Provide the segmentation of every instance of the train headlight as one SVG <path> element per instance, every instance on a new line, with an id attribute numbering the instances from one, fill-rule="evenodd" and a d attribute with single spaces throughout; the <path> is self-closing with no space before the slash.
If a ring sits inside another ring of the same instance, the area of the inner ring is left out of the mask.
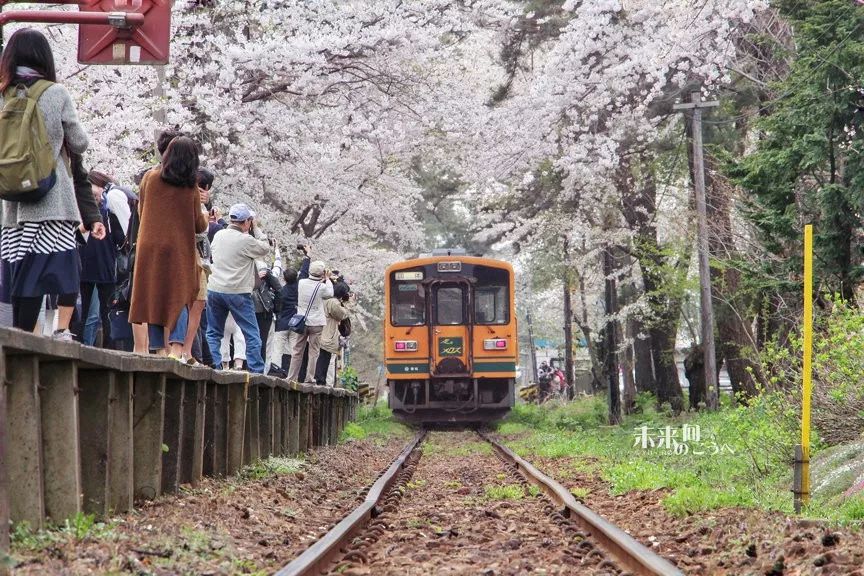
<path id="1" fill-rule="evenodd" d="M 409 352 L 418 350 L 418 345 L 417 341 L 395 341 L 395 350 L 398 352 Z"/>
<path id="2" fill-rule="evenodd" d="M 503 350 L 507 349 L 507 339 L 488 339 L 484 341 L 484 350 Z"/>

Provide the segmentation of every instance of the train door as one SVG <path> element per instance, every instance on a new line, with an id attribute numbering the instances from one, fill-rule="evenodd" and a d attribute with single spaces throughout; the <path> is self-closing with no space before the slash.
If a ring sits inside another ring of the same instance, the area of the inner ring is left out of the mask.
<path id="1" fill-rule="evenodd" d="M 471 340 L 469 313 L 470 284 L 466 281 L 435 282 L 432 286 L 430 322 L 430 352 L 433 376 L 467 376 L 471 374 L 469 351 Z"/>

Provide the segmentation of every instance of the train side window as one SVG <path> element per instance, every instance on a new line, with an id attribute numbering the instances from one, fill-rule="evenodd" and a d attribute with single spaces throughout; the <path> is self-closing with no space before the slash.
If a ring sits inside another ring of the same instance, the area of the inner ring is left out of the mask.
<path id="1" fill-rule="evenodd" d="M 419 283 L 409 282 L 394 282 L 391 286 L 391 321 L 394 326 L 414 326 L 426 324 L 426 299 L 424 286 Z"/>
<path id="2" fill-rule="evenodd" d="M 439 287 L 436 294 L 437 325 L 459 325 L 464 323 L 463 314 L 463 290 L 460 286 Z"/>
<path id="3" fill-rule="evenodd" d="M 504 286 L 485 286 L 475 288 L 475 324 L 507 324 L 509 319 L 507 296 L 507 288 Z"/>

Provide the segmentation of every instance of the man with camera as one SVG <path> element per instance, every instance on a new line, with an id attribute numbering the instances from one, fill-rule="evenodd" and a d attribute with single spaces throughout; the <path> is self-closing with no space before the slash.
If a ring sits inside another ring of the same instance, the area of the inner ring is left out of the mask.
<path id="1" fill-rule="evenodd" d="M 264 234 L 254 223 L 254 212 L 244 203 L 232 205 L 229 211 L 229 226 L 215 234 L 211 247 L 213 260 L 207 295 L 207 340 L 211 353 L 214 369 L 222 369 L 220 346 L 224 332 L 227 315 L 230 313 L 241 330 L 246 341 L 247 364 L 250 372 L 263 373 L 265 368 L 262 352 L 262 346 L 252 293 L 255 287 L 257 274 L 256 259 L 264 258 L 270 251 L 271 245 Z"/>

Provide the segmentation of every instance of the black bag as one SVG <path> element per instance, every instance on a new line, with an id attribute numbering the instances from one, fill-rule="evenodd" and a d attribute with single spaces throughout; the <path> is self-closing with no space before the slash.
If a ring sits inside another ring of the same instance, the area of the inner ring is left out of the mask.
<path id="1" fill-rule="evenodd" d="M 264 279 L 253 291 L 252 296 L 254 301 L 262 308 L 264 312 L 273 313 L 275 301 L 276 296 L 274 291 L 270 287 Z"/>
<path id="2" fill-rule="evenodd" d="M 135 193 L 121 186 L 111 186 L 121 191 L 126 195 L 128 204 L 130 209 L 130 217 L 124 242 L 118 249 L 115 265 L 116 278 L 120 281 L 131 276 L 134 265 L 137 237 L 140 224 L 138 209 L 139 198 Z"/>
<path id="3" fill-rule="evenodd" d="M 350 336 L 352 328 L 351 320 L 349 316 L 341 320 L 338 326 L 338 329 L 341 336 L 346 338 Z"/>
<path id="4" fill-rule="evenodd" d="M 116 285 L 109 302 L 109 309 L 113 311 L 128 311 L 131 304 L 131 292 L 132 278 L 128 277 Z"/>
<path id="5" fill-rule="evenodd" d="M 318 291 L 322 283 L 318 283 L 310 299 L 306 310 L 304 314 L 296 314 L 289 319 L 288 326 L 288 330 L 303 335 L 306 331 L 306 318 L 315 300 Z"/>

